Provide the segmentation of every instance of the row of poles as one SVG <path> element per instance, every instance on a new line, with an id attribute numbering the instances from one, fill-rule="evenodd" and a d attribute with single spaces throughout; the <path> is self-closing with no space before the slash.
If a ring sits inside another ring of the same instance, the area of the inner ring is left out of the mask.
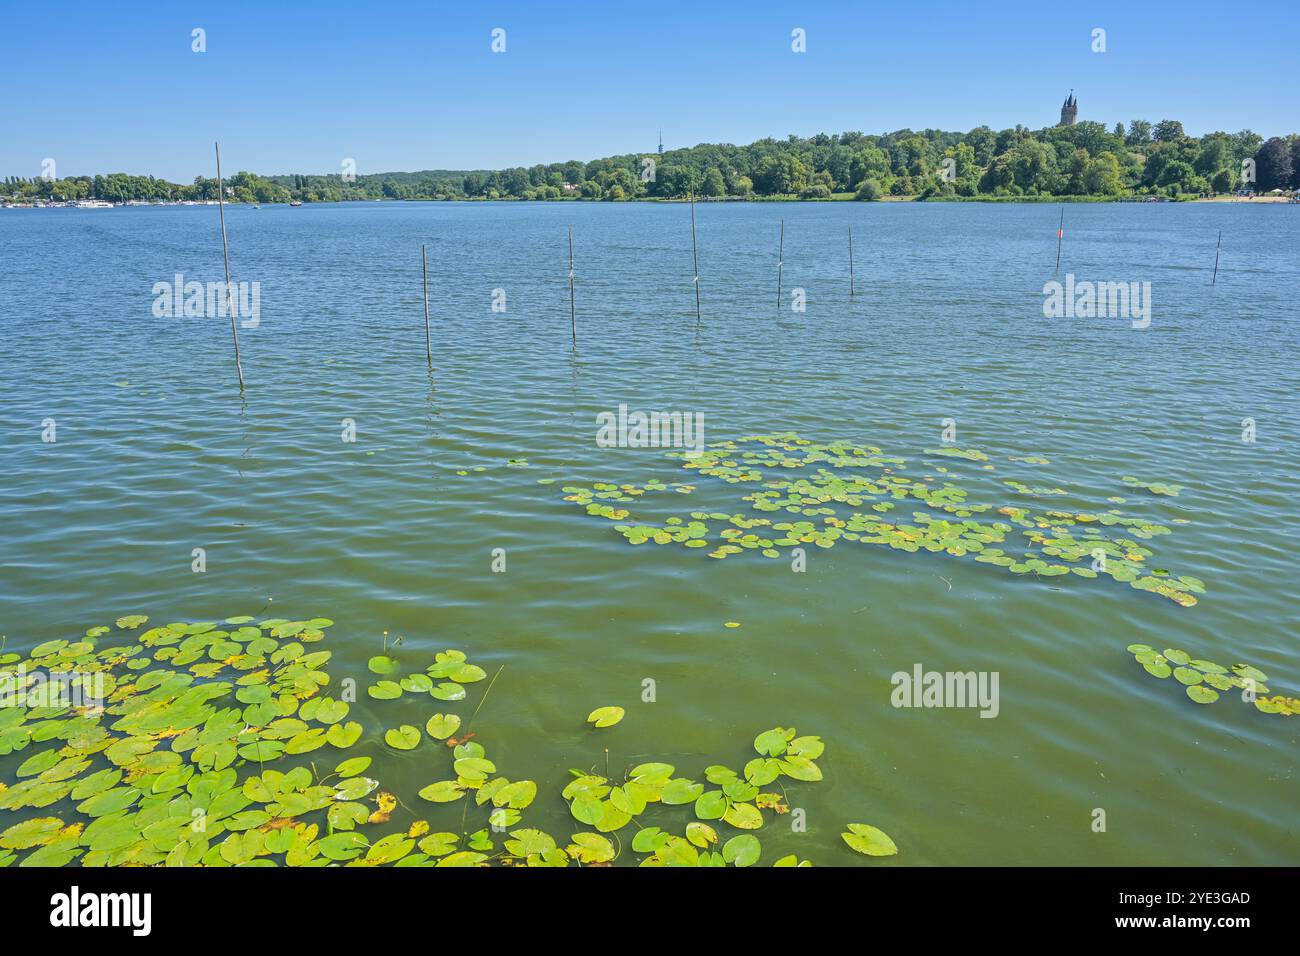
<path id="1" fill-rule="evenodd" d="M 219 208 L 226 282 L 227 304 L 230 317 L 235 361 L 241 394 L 245 390 L 232 290 L 227 236 L 224 214 L 224 191 L 220 163 L 219 145 L 215 143 Z M 572 346 L 577 348 L 575 272 L 572 226 L 568 226 L 568 251 L 569 265 L 568 276 Z M 697 324 L 701 322 L 701 301 L 699 263 L 694 200 L 692 195 L 690 199 L 693 276 Z M 426 356 L 429 367 L 432 368 L 432 355 L 428 289 L 427 245 L 422 244 L 421 248 Z M 780 218 L 779 228 L 776 305 L 780 308 L 783 283 L 784 247 L 784 219 Z M 856 295 L 852 227 L 847 228 L 850 296 Z M 1063 239 L 1064 205 L 1060 213 L 1055 273 L 1059 274 Z M 1217 284 L 1222 235 L 1221 229 L 1218 236 L 1212 285 Z"/>
<path id="2" fill-rule="evenodd" d="M 572 225 L 567 229 L 569 266 L 568 277 L 571 321 L 571 335 L 573 346 L 577 347 L 576 328 L 576 313 L 575 270 Z M 692 196 L 690 200 L 693 271 L 697 325 L 702 321 L 698 248 L 695 219 L 695 204 Z M 421 245 L 423 276 L 424 315 L 426 332 L 426 348 L 428 363 L 432 365 L 429 318 L 427 261 L 426 246 Z M 777 305 L 779 309 L 781 300 L 783 263 L 784 221 L 782 217 L 780 224 L 778 263 Z M 850 295 L 855 295 L 855 283 L 852 230 L 848 226 L 848 244 Z"/>
<path id="3" fill-rule="evenodd" d="M 1058 247 L 1057 251 L 1055 273 L 1059 274 L 1063 233 L 1064 207 L 1062 207 L 1058 227 Z M 1217 272 L 1219 267 L 1222 235 L 1222 230 L 1219 230 L 1216 245 L 1216 254 L 1214 268 L 1212 278 L 1212 286 L 1217 284 Z M 852 270 L 851 251 L 850 252 L 850 270 Z M 851 249 L 851 231 L 850 233 L 850 251 Z"/>

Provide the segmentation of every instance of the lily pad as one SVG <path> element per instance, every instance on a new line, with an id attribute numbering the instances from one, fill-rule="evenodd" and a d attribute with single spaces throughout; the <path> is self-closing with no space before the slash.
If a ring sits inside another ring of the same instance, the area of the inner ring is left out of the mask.
<path id="1" fill-rule="evenodd" d="M 751 866 L 759 860 L 761 853 L 761 844 L 757 837 L 750 834 L 743 834 L 730 838 L 724 846 L 722 852 L 725 861 L 739 867 Z"/>
<path id="2" fill-rule="evenodd" d="M 431 716 L 426 725 L 426 732 L 432 737 L 439 740 L 445 740 L 455 734 L 462 724 L 459 716 L 455 714 L 439 714 Z"/>
<path id="3" fill-rule="evenodd" d="M 898 854 L 898 848 L 892 839 L 881 830 L 871 825 L 852 822 L 841 836 L 849 847 L 859 853 L 870 856 L 891 856 Z"/>
<path id="4" fill-rule="evenodd" d="M 413 725 L 401 725 L 400 727 L 386 731 L 385 736 L 385 741 L 389 746 L 399 750 L 412 750 L 417 747 L 421 739 L 421 731 Z"/>
<path id="5" fill-rule="evenodd" d="M 604 706 L 594 710 L 588 715 L 587 722 L 598 728 L 610 727 L 618 723 L 623 719 L 625 712 L 622 707 L 614 706 Z"/>

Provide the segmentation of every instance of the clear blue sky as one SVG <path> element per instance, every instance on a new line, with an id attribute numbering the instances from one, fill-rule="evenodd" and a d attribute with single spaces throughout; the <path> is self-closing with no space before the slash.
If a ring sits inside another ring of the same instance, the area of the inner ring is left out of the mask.
<path id="1" fill-rule="evenodd" d="M 652 150 L 661 127 L 666 147 L 830 132 L 1051 125 L 1069 88 L 1078 93 L 1081 120 L 1179 119 L 1190 134 L 1250 128 L 1267 137 L 1300 131 L 1299 7 L 1276 0 L 1136 3 L 974 2 L 865 3 L 683 2 L 438 3 L 377 0 L 215 3 L 10 1 L 0 8 L 0 55 L 5 85 L 0 175 L 38 176 L 45 156 L 55 158 L 59 176 L 121 171 L 187 182 L 212 172 L 211 143 L 219 138 L 228 171 L 337 173 L 344 157 L 356 158 L 358 173 L 439 168 L 495 168 Z M 206 29 L 207 53 L 191 52 L 191 29 Z M 791 30 L 806 29 L 807 53 L 791 52 Z M 506 53 L 489 50 L 494 27 L 506 29 Z M 1107 52 L 1090 51 L 1094 27 L 1106 29 Z"/>

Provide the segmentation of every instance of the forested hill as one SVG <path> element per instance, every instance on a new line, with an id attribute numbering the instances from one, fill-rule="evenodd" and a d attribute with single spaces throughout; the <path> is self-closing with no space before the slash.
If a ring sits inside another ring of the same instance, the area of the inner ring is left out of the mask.
<path id="1" fill-rule="evenodd" d="M 326 201 L 377 199 L 584 199 L 613 201 L 652 198 L 704 197 L 841 198 L 1033 198 L 1075 196 L 1110 198 L 1150 195 L 1177 198 L 1231 192 L 1244 186 L 1261 192 L 1300 187 L 1300 134 L 1265 139 L 1249 130 L 1188 137 L 1178 121 L 1134 121 L 1109 127 L 1090 121 L 1032 131 L 1023 127 L 998 131 L 982 126 L 965 133 L 930 130 L 871 135 L 856 132 L 762 140 L 748 145 L 704 144 L 687 148 L 487 171 L 439 170 L 369 174 L 346 181 L 342 175 L 236 173 L 227 181 L 236 200 L 249 202 Z M 114 174 L 49 181 L 8 177 L 0 195 L 16 199 L 178 200 L 216 198 L 216 180 L 200 177 L 185 186 L 150 177 Z"/>

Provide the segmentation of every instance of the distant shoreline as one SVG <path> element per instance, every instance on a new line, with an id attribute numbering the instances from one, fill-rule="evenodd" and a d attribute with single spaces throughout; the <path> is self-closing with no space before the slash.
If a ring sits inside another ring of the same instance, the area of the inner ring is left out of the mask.
<path id="1" fill-rule="evenodd" d="M 1002 205 L 1013 204 L 1146 204 L 1191 203 L 1255 205 L 1298 204 L 1291 196 L 1256 196 L 1249 198 L 1232 195 L 1205 197 L 1059 196 L 969 197 L 947 196 L 883 196 L 873 200 L 859 200 L 852 194 L 839 194 L 820 199 L 795 196 L 741 197 L 696 197 L 693 201 L 702 204 L 737 204 L 799 203 L 814 204 L 846 202 L 873 203 L 953 203 Z M 548 199 L 505 197 L 448 197 L 412 199 L 380 198 L 308 201 L 293 204 L 299 206 L 327 206 L 347 204 L 456 203 L 535 203 L 540 204 L 573 203 L 614 205 L 625 204 L 686 204 L 693 200 L 686 198 L 641 197 L 614 201 L 584 197 L 567 197 L 563 199 Z M 215 200 L 185 202 L 139 201 L 104 205 L 90 208 L 203 207 L 219 205 Z M 2 203 L 0 209 L 16 209 L 89 208 L 73 203 Z M 255 202 L 232 200 L 225 204 L 231 207 L 291 206 L 288 202 Z"/>
<path id="2" fill-rule="evenodd" d="M 168 203 L 214 201 L 219 195 L 248 205 L 356 201 L 639 201 L 874 202 L 921 201 L 1043 203 L 1244 201 L 1275 204 L 1300 191 L 1300 134 L 1266 139 L 1248 130 L 1189 138 L 1178 121 L 1118 123 L 1112 129 L 1093 121 L 1074 122 L 1063 113 L 1062 124 L 1033 131 L 1020 126 L 999 131 L 981 125 L 965 133 L 906 129 L 874 136 L 858 132 L 758 140 L 745 146 L 703 143 L 691 147 L 490 170 L 434 169 L 406 172 L 357 173 L 353 159 L 342 160 L 340 173 L 260 175 L 243 169 L 221 180 L 200 175 L 187 185 L 121 172 L 56 178 L 52 168 L 36 179 L 10 176 L 0 186 L 0 202 L 27 204 L 76 201 Z"/>

